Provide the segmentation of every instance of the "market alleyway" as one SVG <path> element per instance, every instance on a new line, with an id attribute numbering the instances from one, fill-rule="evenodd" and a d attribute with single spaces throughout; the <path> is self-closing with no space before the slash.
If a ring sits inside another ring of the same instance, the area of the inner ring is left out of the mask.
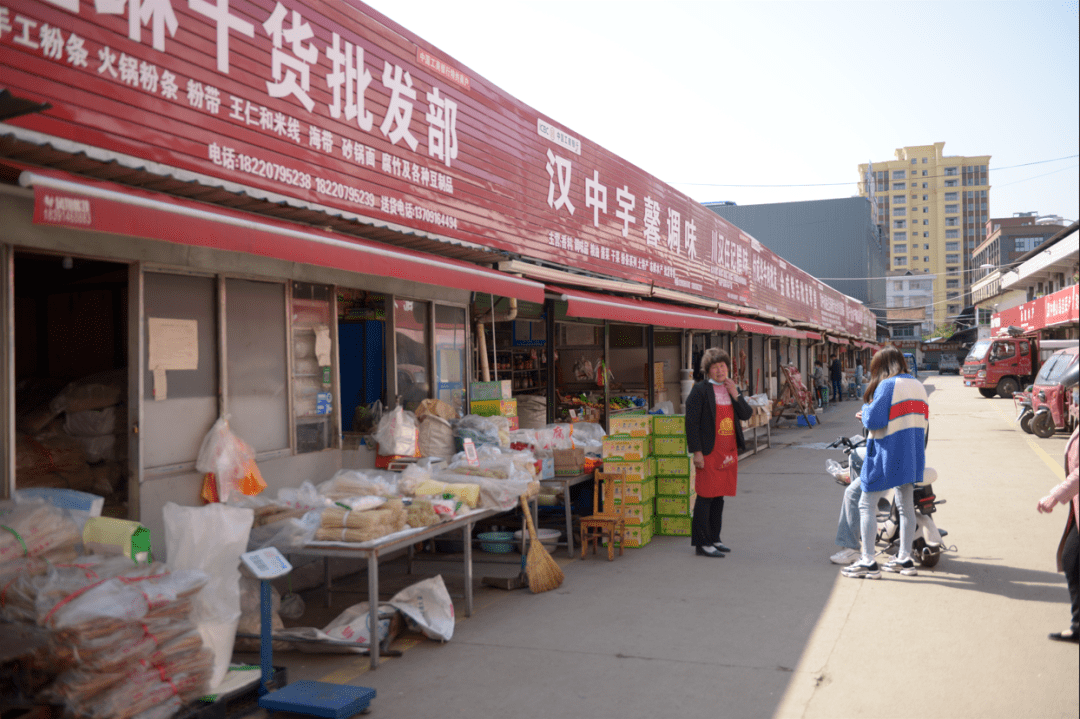
<path id="1" fill-rule="evenodd" d="M 371 715 L 386 719 L 460 716 L 541 718 L 770 717 L 1073 717 L 1080 713 L 1078 653 L 1074 645 L 1049 642 L 1047 632 L 1067 629 L 1068 597 L 1063 576 L 1055 572 L 1054 554 L 1065 518 L 1063 506 L 1049 516 L 1036 514 L 1036 502 L 1060 479 L 1065 436 L 1041 440 L 1018 430 L 1011 400 L 985 400 L 955 377 L 924 376 L 932 405 L 928 463 L 939 470 L 938 496 L 947 500 L 935 517 L 956 549 L 916 578 L 886 574 L 881 581 L 845 579 L 830 561 L 842 490 L 825 471 L 825 459 L 843 457 L 822 444 L 858 430 L 853 400 L 827 410 L 816 429 L 790 427 L 773 433 L 774 448 L 742 462 L 739 495 L 728 502 L 723 538 L 734 550 L 723 561 L 694 556 L 687 538 L 660 537 L 609 562 L 602 556 L 568 560 L 564 548 L 555 553 L 567 576 L 559 590 L 537 595 L 478 587 L 473 617 L 465 619 L 460 606 L 454 638 L 444 645 L 406 634 L 404 654 L 370 672 L 366 657 L 277 653 L 274 664 L 288 666 L 289 680 L 314 679 L 376 688 Z M 323 600 L 317 590 L 306 594 L 309 613 L 297 623 L 320 626 L 360 597 L 337 595 L 330 615 L 310 617 Z M 476 576 L 517 574 L 517 564 L 486 564 L 477 552 Z M 462 594 L 456 566 L 447 564 L 443 575 L 452 594 Z M 388 573 L 383 588 L 389 594 L 416 580 Z"/>

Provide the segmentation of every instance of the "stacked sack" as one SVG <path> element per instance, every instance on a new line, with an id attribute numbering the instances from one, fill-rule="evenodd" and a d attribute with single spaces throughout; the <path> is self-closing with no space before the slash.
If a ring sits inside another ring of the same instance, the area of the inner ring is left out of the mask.
<path id="1" fill-rule="evenodd" d="M 126 376 L 123 371 L 113 371 L 86 377 L 71 383 L 54 395 L 41 388 L 21 387 L 20 405 L 33 408 L 17 417 L 16 452 L 16 488 L 56 487 L 90 491 L 106 497 L 122 492 L 126 469 L 126 443 L 123 438 L 128 423 L 123 403 L 126 393 Z"/>
<path id="2" fill-rule="evenodd" d="M 4 617 L 12 621 L 31 621 L 52 631 L 49 653 L 60 674 L 38 699 L 64 704 L 78 716 L 118 719 L 170 716 L 186 703 L 207 693 L 214 655 L 204 647 L 192 615 L 192 598 L 210 579 L 201 570 L 171 570 L 159 563 L 139 566 L 124 556 L 90 555 L 68 563 L 51 565 L 45 574 L 24 573 L 4 587 Z"/>
<path id="3" fill-rule="evenodd" d="M 321 524 L 314 537 L 318 541 L 365 542 L 403 530 L 407 525 L 407 512 L 400 497 L 392 497 L 380 501 L 368 503 L 355 510 L 338 507 L 334 507 L 323 510 Z M 378 499 L 369 496 L 363 499 Z"/>

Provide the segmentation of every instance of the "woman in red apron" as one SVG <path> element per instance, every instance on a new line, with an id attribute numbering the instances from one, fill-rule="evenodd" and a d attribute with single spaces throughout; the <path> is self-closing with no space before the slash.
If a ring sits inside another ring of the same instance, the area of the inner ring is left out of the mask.
<path id="1" fill-rule="evenodd" d="M 750 419 L 752 411 L 730 374 L 730 356 L 716 347 L 704 352 L 701 368 L 707 379 L 694 385 L 687 399 L 685 417 L 688 449 L 692 454 L 696 471 L 695 484 L 696 497 L 692 522 L 691 539 L 698 555 L 721 558 L 730 550 L 720 539 L 725 496 L 734 496 L 737 488 L 738 456 L 745 448 L 740 420 Z"/>

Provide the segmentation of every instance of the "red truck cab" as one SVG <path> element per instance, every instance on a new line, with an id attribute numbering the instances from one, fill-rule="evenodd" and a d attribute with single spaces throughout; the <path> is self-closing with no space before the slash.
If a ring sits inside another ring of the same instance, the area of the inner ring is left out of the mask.
<path id="1" fill-rule="evenodd" d="M 992 397 L 996 394 L 1009 400 L 1015 392 L 1031 383 L 1038 368 L 1038 339 L 1033 337 L 1014 337 L 1010 336 L 977 340 L 964 360 L 963 371 L 965 386 L 977 388 L 984 397 Z"/>

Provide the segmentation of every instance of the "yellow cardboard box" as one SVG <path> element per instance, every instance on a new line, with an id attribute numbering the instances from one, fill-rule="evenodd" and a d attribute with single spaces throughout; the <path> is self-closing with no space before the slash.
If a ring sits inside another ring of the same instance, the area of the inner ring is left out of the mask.
<path id="1" fill-rule="evenodd" d="M 649 443 L 647 437 L 630 438 L 626 437 L 608 437 L 603 438 L 602 451 L 602 459 L 607 460 L 640 461 L 649 455 Z"/>
<path id="2" fill-rule="evenodd" d="M 620 416 L 612 417 L 609 422 L 609 435 L 626 435 L 632 437 L 643 437 L 650 434 L 652 425 L 651 418 L 647 415 Z"/>
<path id="3" fill-rule="evenodd" d="M 635 462 L 627 462 L 615 460 L 604 462 L 604 472 L 617 473 L 624 475 L 624 481 L 629 481 L 640 482 L 652 477 L 655 475 L 655 462 L 650 456 L 643 460 Z"/>
<path id="4" fill-rule="evenodd" d="M 687 444 L 685 435 L 681 436 L 669 436 L 653 435 L 652 440 L 653 448 L 652 452 L 654 455 L 683 456 L 687 454 Z"/>

